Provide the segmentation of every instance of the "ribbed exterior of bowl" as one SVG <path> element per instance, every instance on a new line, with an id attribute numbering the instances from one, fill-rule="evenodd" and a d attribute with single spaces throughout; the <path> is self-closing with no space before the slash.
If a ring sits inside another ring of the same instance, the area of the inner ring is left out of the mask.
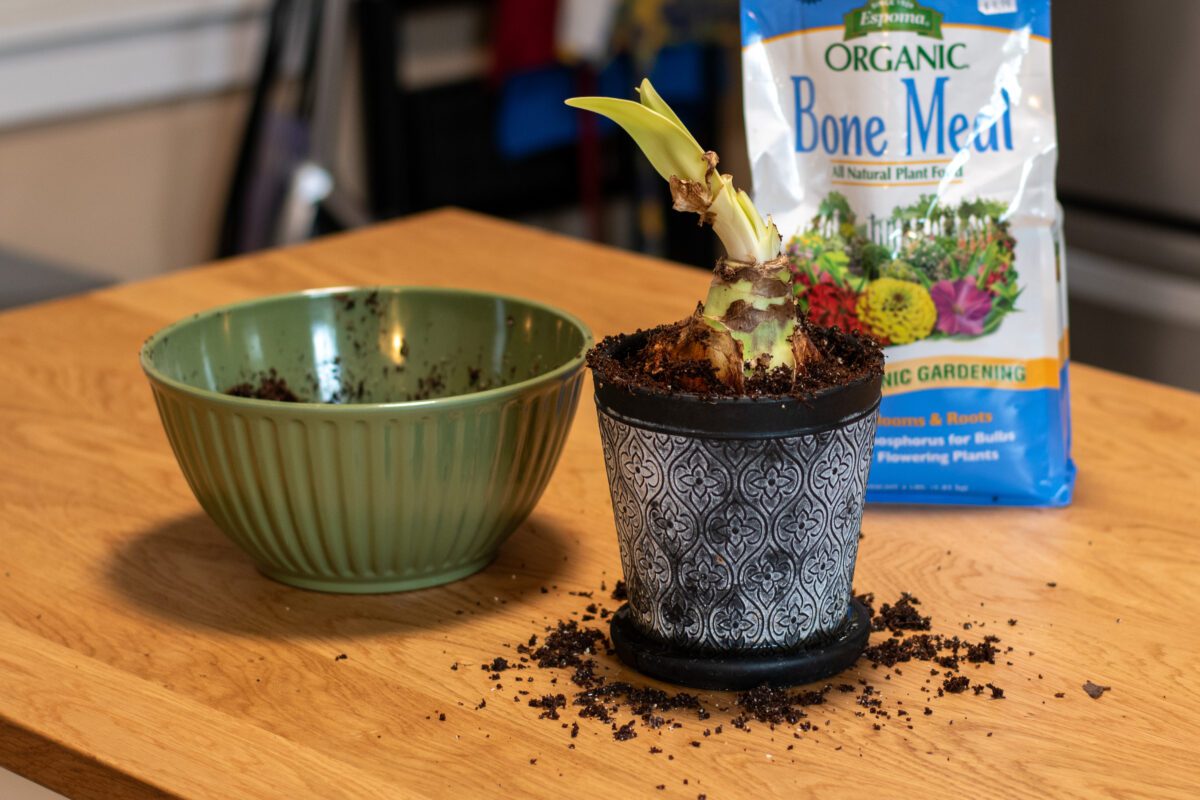
<path id="1" fill-rule="evenodd" d="M 297 586 L 328 591 L 362 593 L 415 589 L 455 580 L 483 568 L 538 501 L 556 465 L 579 399 L 581 369 L 549 383 L 534 386 L 514 397 L 442 409 L 374 408 L 355 413 L 346 407 L 326 410 L 273 403 L 236 403 L 194 396 L 152 379 L 154 395 L 168 437 L 188 483 L 205 512 L 271 577 Z"/>

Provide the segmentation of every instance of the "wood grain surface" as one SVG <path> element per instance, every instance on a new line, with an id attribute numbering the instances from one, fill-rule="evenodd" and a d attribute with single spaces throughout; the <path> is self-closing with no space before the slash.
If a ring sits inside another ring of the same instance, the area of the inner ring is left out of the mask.
<path id="1" fill-rule="evenodd" d="M 599 336 L 682 317 L 704 293 L 706 274 L 460 212 L 446 210 L 351 234 L 0 315 L 0 430 L 0 765 L 77 798 L 698 797 L 1196 797 L 1200 790 L 1200 632 L 1189 616 L 1200 590 L 1200 396 L 1073 365 L 1075 452 L 1080 474 L 1075 505 L 1059 510 L 870 507 L 866 515 L 855 586 L 886 601 L 912 591 L 942 633 L 995 632 L 1015 651 L 971 675 L 1005 687 L 1005 699 L 953 694 L 927 703 L 925 664 L 888 678 L 861 662 L 845 679 L 870 678 L 893 706 L 933 707 L 907 725 L 894 717 L 876 731 L 848 693 L 811 712 L 820 730 L 794 740 L 791 728 L 732 730 L 725 710 L 703 725 L 681 715 L 684 728 L 616 742 L 606 725 L 583 719 L 578 739 L 513 697 L 517 682 L 497 691 L 480 665 L 586 604 L 578 595 L 619 578 L 618 554 L 589 387 L 557 471 L 538 508 L 486 571 L 448 587 L 386 597 L 329 596 L 292 589 L 263 578 L 199 510 L 171 456 L 135 353 L 156 328 L 205 307 L 271 293 L 332 285 L 432 283 L 498 290 L 556 303 L 585 319 Z M 1097 700 L 1080 688 L 1088 679 L 1113 688 Z M 536 689 L 547 685 L 550 672 L 529 669 Z M 610 674 L 639 680 L 602 655 Z M 728 706 L 729 697 L 707 693 L 706 702 Z M 724 720 L 722 736 L 699 735 Z"/>

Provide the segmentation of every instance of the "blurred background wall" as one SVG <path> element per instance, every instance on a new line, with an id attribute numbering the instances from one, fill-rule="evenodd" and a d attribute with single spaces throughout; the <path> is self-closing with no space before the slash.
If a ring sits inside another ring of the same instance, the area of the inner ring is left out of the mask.
<path id="1" fill-rule="evenodd" d="M 259 61 L 270 0 L 10 0 L 0 3 L 0 262 L 6 266 L 0 300 L 9 304 L 73 285 L 143 277 L 211 258 L 253 78 Z"/>
<path id="2" fill-rule="evenodd" d="M 246 98 L 239 92 L 219 95 L 179 100 L 131 110 L 108 111 L 78 119 L 35 124 L 0 133 L 0 172 L 7 187 L 0 195 L 0 241 L 17 253 L 101 279 L 131 279 L 210 258 L 213 241 Z"/>
<path id="3" fill-rule="evenodd" d="M 742 127 L 736 2 L 730 0 L 14 0 L 0 1 L 0 308 L 146 276 L 228 255 L 450 203 L 708 268 L 715 243 L 683 215 L 670 214 L 666 190 L 622 137 L 561 107 L 561 98 L 582 93 L 626 94 L 647 73 L 700 139 L 722 154 L 722 168 L 750 183 Z M 1200 2 L 1155 0 L 1162 13 L 1130 16 L 1117 4 L 1054 0 L 1055 66 L 1060 136 L 1060 193 L 1065 209 L 1075 358 L 1200 390 L 1200 293 L 1200 109 L 1192 90 L 1200 73 Z"/>

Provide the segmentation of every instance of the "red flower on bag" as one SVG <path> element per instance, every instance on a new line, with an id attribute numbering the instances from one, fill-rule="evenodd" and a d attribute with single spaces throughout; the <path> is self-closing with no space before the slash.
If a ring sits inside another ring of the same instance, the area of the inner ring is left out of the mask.
<path id="1" fill-rule="evenodd" d="M 985 289 L 991 289 L 995 284 L 1008 281 L 1009 265 L 1005 265 L 994 270 L 985 278 Z"/>
<path id="2" fill-rule="evenodd" d="M 838 327 L 845 331 L 867 333 L 866 329 L 858 319 L 856 315 L 857 294 L 850 288 L 839 286 L 831 282 L 823 281 L 809 287 L 804 294 L 809 306 L 808 316 L 811 321 L 818 325 L 828 327 Z"/>

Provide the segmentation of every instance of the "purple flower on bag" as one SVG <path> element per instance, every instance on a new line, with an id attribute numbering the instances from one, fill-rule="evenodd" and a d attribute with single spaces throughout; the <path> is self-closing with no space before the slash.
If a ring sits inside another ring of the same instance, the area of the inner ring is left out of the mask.
<path id="1" fill-rule="evenodd" d="M 930 295 L 937 310 L 936 329 L 946 334 L 957 334 L 978 335 L 983 332 L 983 324 L 992 308 L 993 299 L 989 293 L 978 288 L 973 280 L 964 278 L 955 281 L 941 280 L 930 289 Z"/>

